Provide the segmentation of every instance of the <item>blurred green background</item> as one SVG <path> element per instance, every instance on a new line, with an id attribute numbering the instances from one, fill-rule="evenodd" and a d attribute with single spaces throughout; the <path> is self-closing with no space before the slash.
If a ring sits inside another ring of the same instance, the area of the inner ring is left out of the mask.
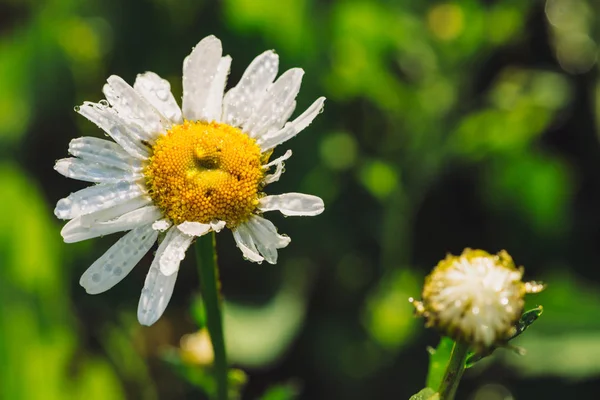
<path id="1" fill-rule="evenodd" d="M 600 111 L 600 84 L 597 64 L 600 10 L 596 0 L 466 0 L 462 1 L 358 0 L 139 0 L 0 0 L 0 341 L 0 399 L 202 399 L 203 368 L 184 335 L 197 331 L 198 283 L 192 251 L 184 261 L 171 303 L 162 319 L 150 328 L 139 326 L 134 313 L 151 258 L 149 254 L 124 281 L 105 294 L 90 297 L 77 283 L 82 272 L 116 240 L 117 235 L 66 246 L 59 235 L 61 224 L 52 213 L 56 201 L 87 184 L 63 178 L 52 169 L 55 160 L 66 157 L 68 141 L 83 135 L 102 136 L 101 131 L 72 110 L 85 100 L 98 101 L 105 78 L 116 73 L 132 84 L 137 74 L 151 69 L 169 80 L 178 99 L 181 95 L 181 63 L 194 45 L 207 34 L 215 34 L 233 59 L 230 82 L 235 84 L 254 55 L 272 47 L 279 53 L 281 70 L 300 65 L 306 72 L 297 107 L 304 110 L 320 94 L 328 98 L 325 110 L 309 128 L 288 144 L 293 150 L 284 179 L 268 188 L 270 193 L 297 191 L 320 195 L 327 207 L 320 217 L 300 219 L 273 217 L 278 228 L 294 239 L 275 266 L 244 262 L 228 233 L 218 236 L 223 291 L 226 299 L 226 337 L 232 364 L 249 374 L 241 391 L 243 399 L 406 399 L 424 386 L 427 367 L 427 346 L 436 346 L 438 335 L 423 328 L 423 321 L 413 318 L 408 296 L 419 297 L 422 279 L 447 252 L 460 253 L 465 246 L 495 252 L 505 248 L 526 271 L 526 278 L 548 282 L 548 290 L 528 300 L 545 307 L 545 314 L 517 343 L 529 351 L 523 358 L 503 349 L 467 373 L 457 395 L 462 399 L 512 399 L 592 397 L 600 391 L 600 246 L 600 148 L 597 135 Z"/>

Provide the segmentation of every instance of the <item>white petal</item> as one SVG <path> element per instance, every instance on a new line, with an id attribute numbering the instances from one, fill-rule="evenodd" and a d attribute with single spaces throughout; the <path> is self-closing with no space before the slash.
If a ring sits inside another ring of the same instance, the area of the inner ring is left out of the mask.
<path id="1" fill-rule="evenodd" d="M 249 232 L 246 226 L 243 224 L 234 229 L 232 233 L 237 246 L 242 252 L 244 257 L 245 258 L 250 261 L 261 263 L 264 259 L 259 253 Z"/>
<path id="2" fill-rule="evenodd" d="M 183 65 L 183 115 L 185 119 L 194 121 L 201 119 L 202 115 L 206 115 L 207 103 L 211 87 L 218 70 L 221 59 L 222 51 L 221 41 L 212 35 L 201 40 L 188 57 L 185 58 Z"/>
<path id="3" fill-rule="evenodd" d="M 266 196 L 260 199 L 259 202 L 258 209 L 263 212 L 278 210 L 284 215 L 289 216 L 314 216 L 320 214 L 324 211 L 324 204 L 322 199 L 316 196 L 298 193 L 286 193 L 286 194 Z"/>
<path id="4" fill-rule="evenodd" d="M 160 210 L 154 206 L 147 206 L 127 213 L 115 219 L 104 222 L 98 222 L 90 226 L 86 226 L 82 224 L 81 217 L 74 218 L 65 225 L 61 231 L 61 235 L 66 243 L 72 243 L 96 237 L 133 229 L 141 226 L 145 226 L 157 220 L 161 215 Z"/>
<path id="5" fill-rule="evenodd" d="M 193 236 L 201 236 L 207 233 L 211 230 L 211 224 L 204 224 L 197 222 L 186 221 L 178 225 L 177 228 L 182 232 L 188 235 Z"/>
<path id="6" fill-rule="evenodd" d="M 233 126 L 242 126 L 253 114 L 258 108 L 268 88 L 275 78 L 278 68 L 278 56 L 272 51 L 266 51 L 254 59 L 245 71 L 238 85 L 228 91 L 223 100 L 223 122 Z"/>
<path id="7" fill-rule="evenodd" d="M 103 91 L 107 99 L 111 104 L 114 110 L 126 120 L 138 125 L 146 135 L 145 139 L 152 142 L 158 135 L 165 132 L 171 127 L 172 123 L 166 118 L 132 87 L 119 76 L 113 75 L 107 79 L 108 84 L 104 86 Z"/>
<path id="8" fill-rule="evenodd" d="M 292 156 L 292 150 L 288 149 L 283 155 L 277 158 L 272 160 L 268 163 L 264 165 L 263 164 L 263 169 L 268 169 L 272 166 L 274 165 L 278 165 L 282 163 L 288 159 Z"/>
<path id="9" fill-rule="evenodd" d="M 185 253 L 189 247 L 194 237 L 186 234 L 178 229 L 174 228 L 168 231 L 157 252 L 156 258 L 159 260 L 159 268 L 162 274 L 169 276 L 178 271 L 180 263 L 185 258 Z"/>
<path id="10" fill-rule="evenodd" d="M 140 161 L 132 157 L 117 143 L 107 140 L 91 137 L 82 137 L 71 140 L 69 144 L 69 153 L 74 156 L 92 162 L 96 162 L 103 165 L 124 170 L 137 170 L 141 169 L 141 165 Z"/>
<path id="11" fill-rule="evenodd" d="M 159 260 L 163 253 L 167 243 L 163 240 L 157 251 L 146 278 L 144 286 L 142 290 L 138 306 L 138 319 L 141 324 L 149 326 L 158 320 L 165 310 L 172 295 L 177 276 L 177 271 L 169 276 L 162 274 L 159 267 Z M 176 230 L 174 227 L 172 230 Z"/>
<path id="12" fill-rule="evenodd" d="M 116 183 L 120 181 L 133 181 L 142 178 L 143 174 L 139 172 L 128 171 L 105 166 L 99 163 L 77 158 L 65 158 L 57 161 L 54 167 L 55 170 L 66 177 L 83 181 L 99 183 Z"/>
<path id="13" fill-rule="evenodd" d="M 125 235 L 85 271 L 80 280 L 80 285 L 84 287 L 88 294 L 97 294 L 106 291 L 122 280 L 151 248 L 157 237 L 157 233 L 151 229 L 151 225 L 146 225 L 135 229 Z"/>
<path id="14" fill-rule="evenodd" d="M 275 226 L 268 220 L 259 216 L 253 216 L 245 223 L 239 226 L 238 229 L 244 231 L 250 236 L 253 243 L 261 255 L 268 263 L 275 264 L 277 261 L 277 249 L 285 247 L 290 243 L 291 239 L 287 236 L 279 235 Z"/>
<path id="15" fill-rule="evenodd" d="M 106 222 L 140 208 L 151 204 L 151 199 L 145 196 L 139 196 L 118 204 L 112 207 L 94 212 L 89 214 L 81 215 L 80 217 L 81 225 L 85 227 L 90 227 L 97 223 Z"/>
<path id="16" fill-rule="evenodd" d="M 149 148 L 142 143 L 145 139 L 145 135 L 139 127 L 126 121 L 111 108 L 105 105 L 88 102 L 84 102 L 82 106 L 74 108 L 76 111 L 88 119 L 102 129 L 120 145 L 127 153 L 133 157 L 144 160 L 148 158 L 149 154 Z"/>
<path id="17" fill-rule="evenodd" d="M 152 228 L 160 232 L 163 232 L 170 228 L 172 224 L 171 223 L 168 219 L 162 219 L 153 223 Z"/>
<path id="18" fill-rule="evenodd" d="M 287 71 L 279 77 L 275 83 L 270 86 L 264 100 L 258 109 L 254 113 L 243 127 L 244 131 L 248 132 L 254 138 L 259 137 L 269 131 L 279 130 L 287 121 L 292 112 L 295 107 L 295 99 L 300 89 L 301 84 L 304 71 L 299 68 L 294 68 Z"/>
<path id="19" fill-rule="evenodd" d="M 83 215 L 110 208 L 142 195 L 144 194 L 143 189 L 137 184 L 133 182 L 121 182 L 114 184 L 100 184 L 88 187 L 72 194 L 58 201 L 54 211 L 56 216 L 61 219 L 71 219 Z"/>
<path id="20" fill-rule="evenodd" d="M 218 232 L 219 232 L 226 226 L 226 222 L 224 221 L 212 221 L 210 224 L 213 231 Z"/>
<path id="21" fill-rule="evenodd" d="M 314 102 L 307 110 L 293 121 L 286 124 L 283 129 L 275 132 L 265 134 L 257 139 L 257 142 L 263 152 L 267 151 L 284 142 L 290 139 L 307 127 L 322 110 L 325 98 L 321 97 Z"/>
<path id="22" fill-rule="evenodd" d="M 265 175 L 262 181 L 263 184 L 266 185 L 278 181 L 280 177 L 284 171 L 284 161 L 291 157 L 292 153 L 292 150 L 287 150 L 283 156 L 279 157 L 264 165 L 262 169 L 269 169 L 272 165 L 276 165 L 276 169 L 274 173 Z"/>
<path id="23" fill-rule="evenodd" d="M 171 88 L 169 82 L 153 72 L 147 72 L 138 75 L 133 87 L 139 93 L 157 110 L 165 117 L 175 124 L 180 124 L 183 122 L 182 117 L 182 113 L 180 108 L 171 92 Z"/>
<path id="24" fill-rule="evenodd" d="M 223 96 L 224 91 L 230 69 L 231 61 L 232 61 L 230 56 L 221 57 L 217 71 L 209 90 L 206 106 L 203 111 L 200 119 L 207 121 L 220 121 L 221 119 Z"/>

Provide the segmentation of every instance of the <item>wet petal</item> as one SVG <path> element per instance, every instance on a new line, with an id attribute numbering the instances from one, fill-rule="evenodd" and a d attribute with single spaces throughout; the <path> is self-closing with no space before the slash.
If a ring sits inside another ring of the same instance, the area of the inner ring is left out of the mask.
<path id="1" fill-rule="evenodd" d="M 141 169 L 141 164 L 139 160 L 132 157 L 117 143 L 107 140 L 91 137 L 81 137 L 72 140 L 69 144 L 69 153 L 83 160 L 94 162 L 110 167 L 125 170 L 137 170 Z"/>
<path id="2" fill-rule="evenodd" d="M 160 270 L 159 261 L 168 243 L 163 240 L 157 251 L 146 278 L 144 287 L 142 290 L 138 306 L 138 319 L 141 324 L 149 326 L 158 320 L 166 308 L 172 295 L 177 276 L 177 271 L 168 276 L 164 275 Z M 177 230 L 174 226 L 171 230 Z"/>
<path id="3" fill-rule="evenodd" d="M 134 89 L 144 97 L 152 106 L 173 123 L 178 124 L 182 123 L 182 112 L 171 91 L 170 83 L 153 72 L 148 72 L 138 75 L 134 84 Z"/>
<path id="4" fill-rule="evenodd" d="M 180 263 L 184 259 L 185 254 L 191 243 L 194 237 L 186 234 L 178 229 L 174 228 L 168 231 L 163 241 L 159 247 L 159 251 L 156 256 L 159 260 L 159 267 L 162 274 L 169 276 L 178 271 Z"/>
<path id="5" fill-rule="evenodd" d="M 74 179 L 84 181 L 98 183 L 116 183 L 120 181 L 133 181 L 143 177 L 141 172 L 128 171 L 107 166 L 83 159 L 75 158 L 65 158 L 57 161 L 54 167 L 55 170 L 64 176 Z"/>
<path id="6" fill-rule="evenodd" d="M 292 150 L 287 150 L 284 155 L 273 160 L 267 164 L 262 167 L 265 169 L 267 169 L 274 165 L 276 166 L 275 172 L 272 174 L 266 174 L 261 182 L 265 185 L 278 181 L 280 177 L 284 171 L 284 165 L 285 167 L 284 161 L 291 157 L 292 153 Z"/>
<path id="7" fill-rule="evenodd" d="M 206 106 L 203 111 L 200 119 L 210 122 L 213 121 L 221 122 L 223 96 L 230 69 L 231 61 L 232 61 L 230 56 L 221 57 L 217 71 L 209 90 Z"/>
<path id="8" fill-rule="evenodd" d="M 325 99 L 323 96 L 314 102 L 307 110 L 293 121 L 286 124 L 281 130 L 263 135 L 256 140 L 263 152 L 267 151 L 284 142 L 290 139 L 307 127 L 320 112 L 322 111 Z"/>
<path id="9" fill-rule="evenodd" d="M 287 236 L 281 235 L 277 233 L 277 230 L 273 223 L 266 219 L 259 216 L 253 216 L 244 224 L 239 228 L 243 227 L 251 237 L 254 245 L 264 259 L 271 264 L 276 264 L 278 254 L 277 249 L 285 247 L 290 243 L 291 239 Z"/>
<path id="10" fill-rule="evenodd" d="M 123 279 L 151 248 L 157 237 L 157 233 L 151 229 L 151 225 L 145 225 L 137 228 L 126 234 L 85 271 L 80 280 L 80 285 L 84 287 L 88 294 L 97 294 L 105 291 L 111 288 Z"/>
<path id="11" fill-rule="evenodd" d="M 105 222 L 121 216 L 132 211 L 151 204 L 151 200 L 146 196 L 140 196 L 136 197 L 109 208 L 101 210 L 88 214 L 83 215 L 79 217 L 81 221 L 81 225 L 85 227 L 90 227 L 95 224 L 101 222 Z"/>
<path id="12" fill-rule="evenodd" d="M 185 58 L 183 65 L 183 118 L 194 121 L 201 120 L 203 115 L 206 115 L 210 90 L 221 61 L 222 48 L 220 40 L 211 35 L 201 40 L 193 50 L 189 56 Z"/>
<path id="13" fill-rule="evenodd" d="M 204 224 L 197 222 L 186 221 L 178 225 L 177 228 L 182 232 L 188 235 L 193 236 L 201 236 L 207 233 L 211 230 L 211 224 Z"/>
<path id="14" fill-rule="evenodd" d="M 170 228 L 172 224 L 171 223 L 168 219 L 162 219 L 153 223 L 152 228 L 160 232 L 163 232 Z"/>
<path id="15" fill-rule="evenodd" d="M 145 135 L 146 140 L 152 141 L 159 135 L 165 132 L 171 127 L 172 123 L 155 108 L 146 99 L 119 76 L 111 75 L 108 79 L 103 91 L 107 99 L 120 116 L 126 120 L 141 127 Z"/>
<path id="16" fill-rule="evenodd" d="M 132 199 L 143 195 L 144 191 L 139 185 L 133 182 L 119 182 L 112 184 L 100 184 L 88 187 L 72 194 L 58 201 L 54 211 L 56 216 L 61 219 L 71 219 L 83 215 L 110 208 L 118 205 Z"/>
<path id="17" fill-rule="evenodd" d="M 161 212 L 156 206 L 147 206 L 142 208 L 129 212 L 117 218 L 103 222 L 97 222 L 92 225 L 82 225 L 82 217 L 78 217 L 73 219 L 66 224 L 61 231 L 61 235 L 66 243 L 72 243 L 96 237 L 133 229 L 138 227 L 147 225 L 155 221 L 161 217 Z"/>
<path id="18" fill-rule="evenodd" d="M 295 108 L 295 99 L 300 89 L 301 84 L 304 71 L 299 68 L 294 68 L 287 71 L 278 78 L 277 81 L 270 86 L 265 97 L 260 106 L 243 126 L 245 132 L 249 132 L 251 137 L 259 137 L 268 132 L 279 130 L 286 122 Z"/>
<path id="19" fill-rule="evenodd" d="M 245 224 L 242 224 L 232 231 L 237 247 L 241 250 L 244 257 L 246 260 L 261 263 L 264 259 L 258 251 L 249 230 Z"/>
<path id="20" fill-rule="evenodd" d="M 85 102 L 82 106 L 76 107 L 76 111 L 105 131 L 111 137 L 132 157 L 143 160 L 147 159 L 150 153 L 148 147 L 142 142 L 147 139 L 140 127 L 128 122 L 110 107 L 99 104 L 89 102 Z"/>
<path id="21" fill-rule="evenodd" d="M 251 117 L 258 108 L 269 87 L 277 75 L 278 65 L 278 56 L 272 51 L 266 51 L 254 59 L 245 71 L 238 85 L 228 91 L 223 100 L 223 122 L 233 126 L 240 127 Z"/>
<path id="22" fill-rule="evenodd" d="M 290 216 L 313 216 L 321 214 L 324 210 L 324 204 L 322 199 L 316 196 L 299 193 L 286 193 L 286 194 L 266 196 L 260 199 L 258 207 L 260 211 L 264 212 L 276 210 L 280 211 L 283 215 Z"/>

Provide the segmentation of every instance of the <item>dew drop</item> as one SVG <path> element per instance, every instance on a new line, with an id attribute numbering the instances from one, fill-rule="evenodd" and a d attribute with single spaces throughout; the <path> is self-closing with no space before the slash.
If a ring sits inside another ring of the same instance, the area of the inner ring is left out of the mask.
<path id="1" fill-rule="evenodd" d="M 159 89 L 161 90 L 157 90 L 155 93 L 158 99 L 162 101 L 166 101 L 168 98 L 169 93 L 165 90 L 163 89 Z"/>

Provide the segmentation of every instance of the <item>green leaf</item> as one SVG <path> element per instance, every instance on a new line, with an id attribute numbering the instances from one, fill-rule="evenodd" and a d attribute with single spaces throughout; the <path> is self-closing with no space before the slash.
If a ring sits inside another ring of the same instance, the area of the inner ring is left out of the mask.
<path id="1" fill-rule="evenodd" d="M 535 308 L 524 312 L 519 320 L 515 326 L 516 330 L 514 334 L 508 340 L 508 341 L 512 340 L 520 335 L 531 325 L 536 321 L 543 312 L 543 306 L 538 306 Z M 494 352 L 496 348 L 493 348 L 490 352 L 486 354 L 482 354 L 471 352 L 468 357 L 466 363 L 466 368 L 469 368 L 482 359 L 490 355 Z M 518 354 L 522 351 L 517 348 L 513 348 Z"/>
<path id="2" fill-rule="evenodd" d="M 516 325 L 516 332 L 509 340 L 513 339 L 520 335 L 540 317 L 543 312 L 543 306 L 538 306 L 535 308 L 524 312 L 520 319 Z"/>
<path id="3" fill-rule="evenodd" d="M 416 394 L 412 396 L 411 396 L 409 400 L 439 400 L 439 393 L 436 392 L 432 389 L 428 387 L 423 389 Z"/>
<path id="4" fill-rule="evenodd" d="M 427 379 L 427 387 L 440 387 L 441 383 L 451 355 L 454 344 L 453 340 L 447 337 L 442 337 L 436 349 L 429 349 L 430 354 L 429 367 Z"/>

